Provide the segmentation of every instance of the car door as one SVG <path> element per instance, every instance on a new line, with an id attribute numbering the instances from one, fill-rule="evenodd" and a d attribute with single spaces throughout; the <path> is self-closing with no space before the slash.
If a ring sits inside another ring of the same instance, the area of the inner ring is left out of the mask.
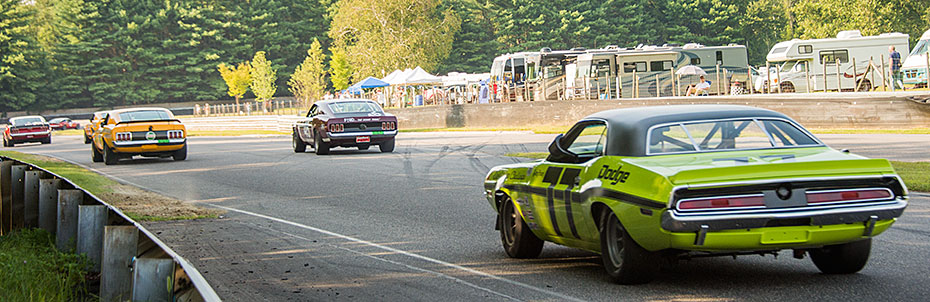
<path id="1" fill-rule="evenodd" d="M 312 141 L 311 129 L 310 124 L 313 118 L 318 111 L 318 106 L 314 105 L 309 109 L 306 117 L 296 122 L 296 130 L 299 138 L 305 142 L 309 142 Z"/>
<path id="2" fill-rule="evenodd" d="M 607 125 L 604 121 L 594 120 L 578 122 L 558 143 L 566 150 L 577 157 L 570 159 L 559 158 L 553 155 L 535 167 L 531 176 L 530 185 L 535 188 L 537 192 L 546 192 L 534 196 L 534 203 L 539 222 L 547 232 L 549 236 L 572 240 L 584 240 L 589 239 L 579 226 L 586 218 L 581 203 L 583 202 L 580 191 L 583 180 L 589 173 L 591 163 L 603 155 L 606 142 Z"/>
<path id="3" fill-rule="evenodd" d="M 106 143 L 103 136 L 110 135 L 112 128 L 113 120 L 108 112 L 101 120 L 96 128 L 94 132 L 93 143 L 98 150 L 102 150 L 106 147 Z"/>

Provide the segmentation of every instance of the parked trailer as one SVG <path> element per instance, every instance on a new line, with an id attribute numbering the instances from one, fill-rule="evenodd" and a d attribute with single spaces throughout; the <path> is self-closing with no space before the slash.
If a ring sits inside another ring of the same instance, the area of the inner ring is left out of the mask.
<path id="1" fill-rule="evenodd" d="M 777 73 L 758 80 L 756 87 L 757 91 L 767 89 L 771 92 L 800 92 L 834 90 L 858 90 L 866 91 L 881 85 L 883 68 L 882 61 L 884 57 L 884 69 L 890 74 L 890 63 L 888 59 L 888 46 L 895 46 L 897 51 L 904 54 L 908 53 L 908 35 L 900 33 L 885 33 L 875 36 L 862 36 L 859 30 L 840 31 L 835 38 L 803 40 L 796 39 L 775 44 L 767 56 L 768 62 L 776 65 Z M 870 59 L 874 68 L 869 69 Z M 876 84 L 872 82 L 873 72 Z M 864 74 L 870 69 L 870 74 Z M 811 86 L 808 91 L 808 82 Z"/>
<path id="2" fill-rule="evenodd" d="M 674 45 L 652 46 L 637 47 L 644 50 L 661 51 L 671 51 L 679 53 L 679 57 L 674 62 L 675 69 L 688 65 L 694 65 L 703 69 L 708 74 L 704 77 L 712 83 L 709 94 L 726 94 L 732 84 L 737 84 L 740 88 L 748 89 L 749 76 L 748 52 L 745 45 L 732 44 L 720 46 L 707 46 L 696 43 L 690 43 L 680 46 Z M 690 78 L 684 78 L 683 82 L 686 87 Z"/>
<path id="3" fill-rule="evenodd" d="M 923 88 L 927 88 L 927 73 L 930 72 L 928 65 L 930 65 L 930 60 L 928 60 L 928 50 L 930 50 L 930 29 L 922 34 L 922 36 L 903 62 L 902 71 L 904 84 L 909 87 Z"/>
<path id="4" fill-rule="evenodd" d="M 535 100 L 550 99 L 564 99 L 564 82 L 567 66 L 573 62 L 576 56 L 585 53 L 585 49 L 578 48 L 570 50 L 560 50 L 554 51 L 548 48 L 544 48 L 536 52 L 523 52 L 501 55 L 494 59 L 491 68 L 491 79 L 498 87 L 497 95 L 499 100 L 516 99 L 517 92 L 524 93 L 528 97 L 532 96 Z"/>

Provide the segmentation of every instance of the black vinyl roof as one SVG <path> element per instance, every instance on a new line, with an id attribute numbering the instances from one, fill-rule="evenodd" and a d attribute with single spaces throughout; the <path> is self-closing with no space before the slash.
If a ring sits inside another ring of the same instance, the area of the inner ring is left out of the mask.
<path id="1" fill-rule="evenodd" d="M 636 156 L 645 156 L 647 144 L 646 138 L 649 128 L 655 125 L 680 122 L 738 118 L 775 118 L 793 121 L 792 119 L 781 113 L 775 111 L 747 106 L 731 105 L 672 105 L 668 106 L 639 107 L 609 110 L 600 112 L 588 116 L 583 120 L 605 120 L 608 124 L 609 140 L 605 150 L 607 155 Z"/>

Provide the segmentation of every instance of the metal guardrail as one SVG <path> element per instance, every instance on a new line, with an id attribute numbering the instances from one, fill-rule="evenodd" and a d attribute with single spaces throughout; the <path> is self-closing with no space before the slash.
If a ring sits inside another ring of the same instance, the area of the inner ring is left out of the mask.
<path id="1" fill-rule="evenodd" d="M 100 273 L 100 301 L 221 301 L 213 289 L 194 266 L 173 251 L 149 231 L 119 210 L 61 176 L 38 167 L 6 157 L 0 157 L 0 224 L 0 236 L 24 228 L 41 228 L 55 235 L 57 248 L 62 251 L 75 251 L 79 254 L 85 254 L 92 263 L 91 271 Z"/>

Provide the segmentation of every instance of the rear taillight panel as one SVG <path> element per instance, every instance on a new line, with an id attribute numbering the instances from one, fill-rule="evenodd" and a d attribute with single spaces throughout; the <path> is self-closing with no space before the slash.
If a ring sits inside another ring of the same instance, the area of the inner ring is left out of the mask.
<path id="1" fill-rule="evenodd" d="M 183 139 L 184 137 L 184 131 L 182 130 L 169 130 L 171 131 L 167 131 L 168 140 L 169 139 Z"/>
<path id="2" fill-rule="evenodd" d="M 132 139 L 132 134 L 128 132 L 123 132 L 119 133 L 116 133 L 114 139 L 114 141 L 119 142 L 127 141 L 131 141 Z"/>
<path id="3" fill-rule="evenodd" d="M 683 211 L 710 210 L 735 209 L 760 208 L 765 206 L 763 194 L 752 194 L 750 195 L 722 196 L 718 197 L 697 198 L 680 200 L 678 203 L 678 208 Z"/>
<path id="4" fill-rule="evenodd" d="M 844 189 L 832 190 L 810 191 L 806 192 L 807 200 L 808 204 L 822 204 L 837 203 L 860 202 L 883 200 L 892 199 L 894 195 L 890 189 L 884 188 L 867 188 L 865 189 Z"/>
<path id="5" fill-rule="evenodd" d="M 344 132 L 344 126 L 343 124 L 335 123 L 333 124 L 329 124 L 328 127 L 329 132 Z"/>
<path id="6" fill-rule="evenodd" d="M 395 130 L 396 128 L 396 122 L 390 121 L 386 121 L 381 123 L 382 125 L 382 130 Z"/>

